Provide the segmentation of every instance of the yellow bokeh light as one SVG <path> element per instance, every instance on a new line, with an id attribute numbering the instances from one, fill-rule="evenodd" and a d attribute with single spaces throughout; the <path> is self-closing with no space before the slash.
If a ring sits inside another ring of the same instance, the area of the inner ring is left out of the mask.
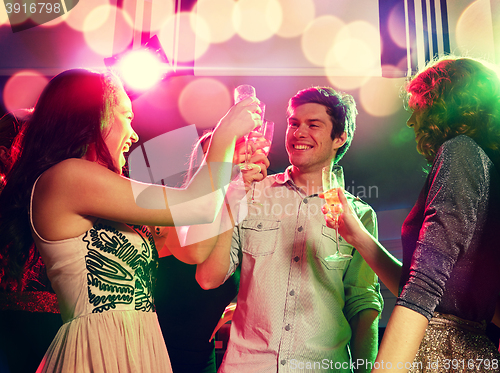
<path id="1" fill-rule="evenodd" d="M 328 53 L 332 47 L 336 38 L 337 33 L 344 27 L 344 22 L 335 16 L 329 15 L 321 16 L 310 23 L 304 32 L 301 41 L 303 54 L 312 64 L 319 66 L 325 66 L 326 58 Z"/>
<path id="2" fill-rule="evenodd" d="M 367 113 L 377 117 L 389 116 L 395 113 L 402 108 L 402 100 L 400 97 L 400 92 L 405 80 L 404 78 L 393 79 L 389 78 L 373 77 L 362 86 L 359 91 L 359 103 Z"/>
<path id="3" fill-rule="evenodd" d="M 210 78 L 201 78 L 193 81 L 186 85 L 179 97 L 178 103 L 180 113 L 186 122 L 195 124 L 199 128 L 210 128 L 215 126 L 231 106 L 231 94 L 225 85 L 216 79 Z"/>
<path id="4" fill-rule="evenodd" d="M 192 61 L 202 56 L 208 50 L 209 43 L 201 38 L 197 38 L 197 34 L 202 32 L 209 33 L 209 28 L 202 18 L 188 12 L 183 12 L 170 17 L 160 30 L 158 37 L 169 61 L 187 62 Z"/>
<path id="5" fill-rule="evenodd" d="M 482 58 L 488 60 L 494 61 L 494 43 L 492 30 L 493 30 L 490 0 L 479 0 L 474 2 L 464 11 L 460 17 L 456 27 L 456 43 L 460 51 L 460 54 L 472 57 Z"/>
<path id="6" fill-rule="evenodd" d="M 40 94 L 43 90 L 48 82 L 48 79 L 36 71 L 26 70 L 15 74 L 11 77 L 9 79 L 5 85 L 3 92 L 3 101 L 5 106 L 8 111 L 13 111 L 18 109 L 29 108 L 34 106 Z"/>
<path id="7" fill-rule="evenodd" d="M 131 22 L 128 14 L 113 6 L 109 5 L 102 5 L 89 13 L 83 24 L 84 33 L 84 37 L 87 44 L 93 51 L 103 56 L 110 56 L 123 51 L 130 45 L 133 37 L 133 28 L 130 26 Z"/>
<path id="8" fill-rule="evenodd" d="M 84 26 L 84 24 L 90 13 L 94 11 L 97 7 L 108 13 L 109 9 L 99 7 L 104 6 L 109 7 L 109 2 L 106 0 L 86 0 L 84 1 L 80 1 L 71 11 L 67 13 L 66 18 L 66 23 L 72 28 L 79 31 L 83 31 L 87 28 L 84 27 L 91 27 L 90 25 Z M 93 16 L 97 18 L 99 17 Z"/>
<path id="9" fill-rule="evenodd" d="M 233 0 L 199 0 L 197 3 L 193 12 L 195 13 L 205 21 L 209 29 L 209 33 L 198 33 L 197 36 L 210 43 L 221 43 L 226 41 L 233 37 L 236 32 L 232 22 L 228 22 L 232 16 L 235 3 Z"/>
<path id="10" fill-rule="evenodd" d="M 5 4 L 2 0 L 0 3 L 0 26 L 7 25 L 9 25 L 9 21 L 7 12 L 5 8 Z"/>
<path id="11" fill-rule="evenodd" d="M 337 64 L 344 73 L 339 75 L 351 75 L 355 76 L 372 75 L 380 75 L 380 39 L 378 30 L 368 23 L 363 21 L 355 21 L 342 28 L 337 35 L 335 43 L 333 47 L 329 52 L 327 56 L 326 66 L 336 66 Z"/>
<path id="12" fill-rule="evenodd" d="M 131 26 L 137 31 L 154 33 L 158 31 L 162 26 L 175 12 L 175 7 L 174 0 L 164 0 L 148 2 L 139 2 L 136 0 L 123 0 L 121 9 L 128 14 Z M 151 21 L 148 23 L 144 23 L 145 18 L 146 19 Z M 149 3 L 150 7 L 145 6 Z"/>
<path id="13" fill-rule="evenodd" d="M 163 0 L 159 1 L 152 1 L 151 22 L 151 27 L 150 25 L 152 31 L 156 31 L 160 30 L 162 26 L 171 16 L 175 14 L 175 7 L 174 0 Z"/>
<path id="14" fill-rule="evenodd" d="M 333 87 L 337 88 L 340 90 L 349 91 L 354 90 L 364 85 L 367 81 L 371 80 L 369 76 L 344 76 L 336 75 L 332 72 L 330 75 L 327 67 L 326 72 L 327 78 Z"/>
<path id="15" fill-rule="evenodd" d="M 315 6 L 313 0 L 279 0 L 283 14 L 283 20 L 281 26 L 277 32 L 277 35 L 287 38 L 297 37 L 302 34 L 310 22 L 312 22 L 315 16 Z"/>
<path id="16" fill-rule="evenodd" d="M 282 22 L 283 16 L 282 10 L 280 4 L 277 0 L 240 0 L 235 4 L 232 19 L 236 31 L 240 37 L 250 42 L 260 42 L 271 38 L 280 28 Z"/>

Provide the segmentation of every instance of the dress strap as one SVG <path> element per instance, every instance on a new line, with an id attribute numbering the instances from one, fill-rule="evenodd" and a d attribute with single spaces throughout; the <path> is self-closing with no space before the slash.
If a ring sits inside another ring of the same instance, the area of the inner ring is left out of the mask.
<path id="1" fill-rule="evenodd" d="M 43 242 L 49 242 L 41 237 L 38 233 L 33 223 L 32 214 L 32 208 L 34 192 L 36 185 L 38 181 L 43 174 L 43 172 L 35 181 L 32 188 L 30 199 L 29 213 L 30 225 L 32 230 L 38 239 L 42 241 Z"/>

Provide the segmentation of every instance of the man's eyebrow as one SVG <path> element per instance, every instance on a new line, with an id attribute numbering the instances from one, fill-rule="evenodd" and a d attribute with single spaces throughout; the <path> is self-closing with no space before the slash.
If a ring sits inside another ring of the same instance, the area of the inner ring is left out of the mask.
<path id="1" fill-rule="evenodd" d="M 324 123 L 324 121 L 318 118 L 310 118 L 312 119 L 307 119 L 306 122 L 316 122 L 316 121 Z M 287 121 L 294 120 L 298 120 L 297 118 L 293 117 L 289 117 L 287 120 Z"/>

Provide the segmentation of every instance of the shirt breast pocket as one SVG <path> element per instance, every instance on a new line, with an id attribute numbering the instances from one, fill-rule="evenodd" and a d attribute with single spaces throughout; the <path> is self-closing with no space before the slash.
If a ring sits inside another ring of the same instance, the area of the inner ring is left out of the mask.
<path id="1" fill-rule="evenodd" d="M 319 249 L 316 254 L 320 260 L 327 269 L 344 269 L 350 260 L 332 261 L 327 261 L 325 258 L 332 255 L 336 252 L 336 230 L 323 225 L 322 228 L 322 232 L 321 243 Z M 352 255 L 354 248 L 346 242 L 339 236 L 339 249 L 341 253 L 346 254 Z"/>
<path id="2" fill-rule="evenodd" d="M 273 254 L 277 245 L 278 232 L 280 225 L 280 220 L 272 220 L 258 219 L 256 220 L 247 220 L 243 221 L 241 226 L 244 243 L 243 246 L 242 251 L 253 256 L 263 256 Z"/>

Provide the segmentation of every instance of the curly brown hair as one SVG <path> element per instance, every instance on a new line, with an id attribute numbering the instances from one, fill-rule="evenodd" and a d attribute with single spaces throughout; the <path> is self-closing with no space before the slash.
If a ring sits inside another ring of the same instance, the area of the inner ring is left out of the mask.
<path id="1" fill-rule="evenodd" d="M 411 110 L 421 112 L 421 122 L 419 130 L 421 135 L 416 148 L 429 162 L 433 161 L 439 148 L 445 141 L 462 134 L 471 137 L 484 149 L 498 150 L 500 146 L 500 80 L 497 72 L 485 62 L 470 58 L 465 58 L 449 56 L 430 62 L 427 67 L 411 79 L 406 86 L 407 104 Z"/>

